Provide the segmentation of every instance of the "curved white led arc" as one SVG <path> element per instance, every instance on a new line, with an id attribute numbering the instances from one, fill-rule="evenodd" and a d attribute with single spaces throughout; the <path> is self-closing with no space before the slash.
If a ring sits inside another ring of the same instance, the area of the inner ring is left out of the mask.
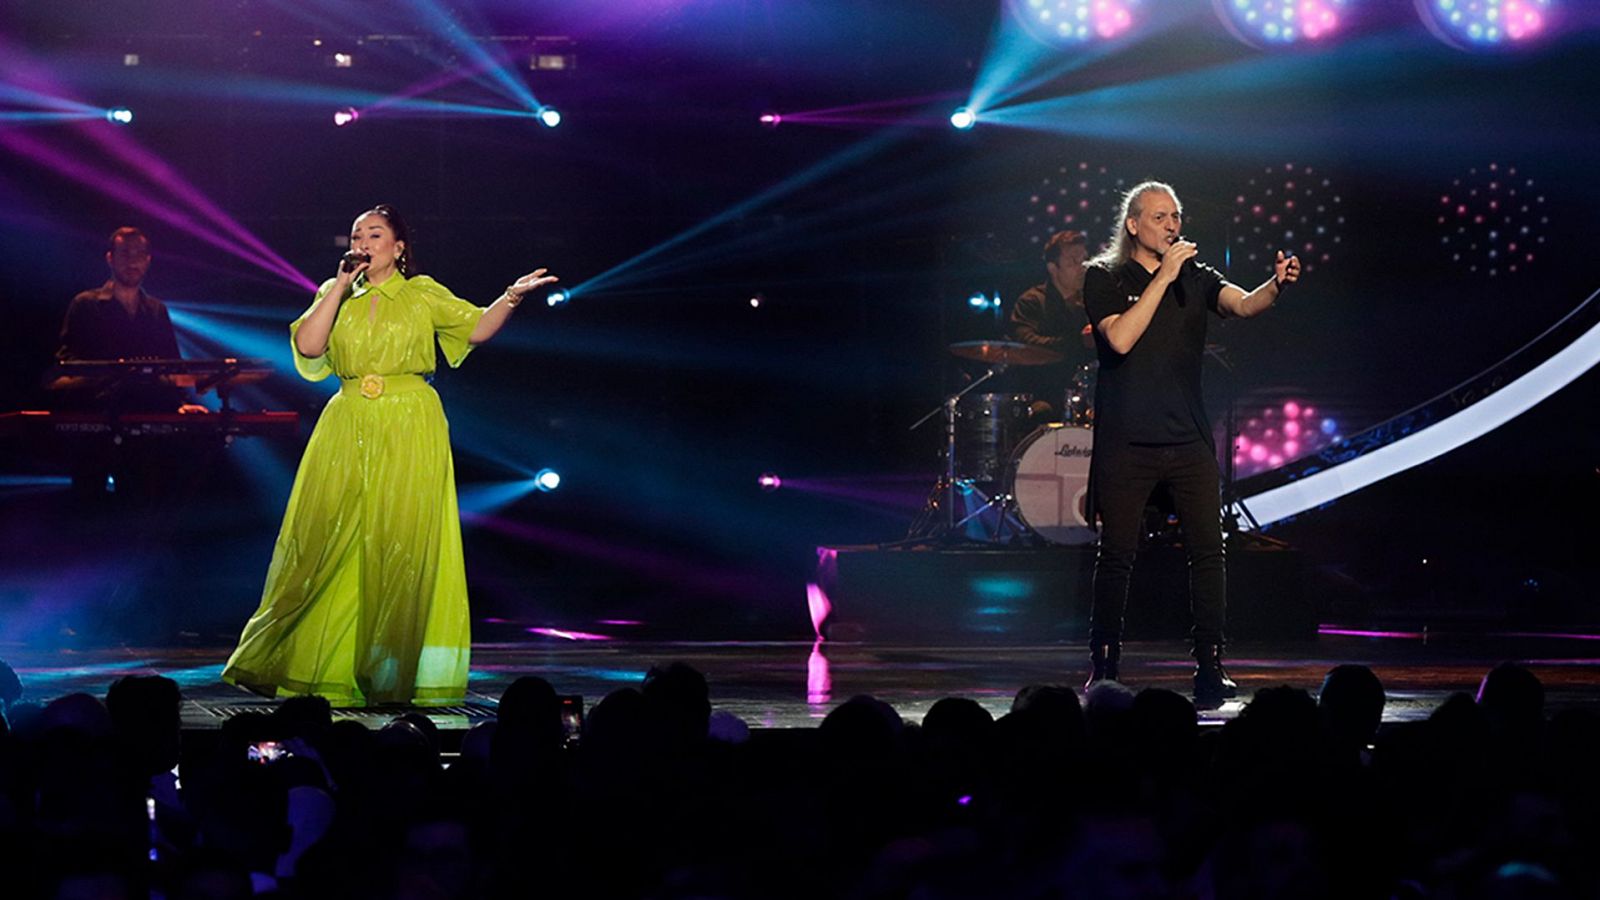
<path id="1" fill-rule="evenodd" d="M 1483 399 L 1434 424 L 1362 456 L 1243 499 L 1243 503 L 1262 527 L 1313 509 L 1454 450 L 1519 416 L 1600 363 L 1600 325 L 1596 325 L 1543 363 Z"/>

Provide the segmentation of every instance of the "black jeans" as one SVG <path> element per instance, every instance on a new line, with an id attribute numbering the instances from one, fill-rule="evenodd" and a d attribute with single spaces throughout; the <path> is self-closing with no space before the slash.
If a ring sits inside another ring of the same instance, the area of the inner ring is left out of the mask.
<path id="1" fill-rule="evenodd" d="M 1193 638 L 1196 644 L 1223 644 L 1226 601 L 1226 575 L 1219 489 L 1220 473 L 1214 456 L 1205 441 L 1177 445 L 1129 445 L 1096 449 L 1095 494 L 1102 527 L 1093 580 L 1093 598 L 1090 620 L 1091 643 L 1114 642 L 1121 639 L 1129 588 L 1144 508 L 1158 483 L 1168 485 L 1181 526 L 1188 563 Z"/>

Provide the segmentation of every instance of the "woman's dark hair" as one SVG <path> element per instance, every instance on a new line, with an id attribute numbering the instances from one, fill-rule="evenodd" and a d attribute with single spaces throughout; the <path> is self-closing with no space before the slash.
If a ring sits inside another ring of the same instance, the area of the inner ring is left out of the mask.
<path id="1" fill-rule="evenodd" d="M 396 265 L 402 277 L 410 277 L 420 271 L 416 263 L 408 228 L 403 218 L 395 208 L 387 204 L 379 204 L 361 215 L 375 214 L 383 216 L 388 223 L 396 241 L 405 243 L 402 253 L 397 257 Z"/>

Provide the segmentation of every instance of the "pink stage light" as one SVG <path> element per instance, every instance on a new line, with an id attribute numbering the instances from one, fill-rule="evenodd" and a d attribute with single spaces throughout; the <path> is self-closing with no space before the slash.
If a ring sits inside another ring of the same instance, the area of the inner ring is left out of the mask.
<path id="1" fill-rule="evenodd" d="M 758 484 L 764 492 L 772 492 L 778 490 L 782 485 L 782 479 L 776 474 L 771 472 L 767 472 L 760 475 L 758 479 Z"/>
<path id="2" fill-rule="evenodd" d="M 1066 47 L 1119 39 L 1128 36 L 1140 23 L 1143 0 L 1012 0 L 1012 11 L 1035 38 L 1049 44 Z"/>
<path id="3" fill-rule="evenodd" d="M 138 211 L 256 266 L 305 291 L 314 291 L 316 285 L 214 203 L 160 157 L 139 145 L 121 128 L 109 128 L 103 123 L 84 123 L 40 139 L 15 130 L 0 130 L 0 145 L 51 170 L 100 191 Z M 8 63 L 7 77 L 29 91 L 65 98 L 69 94 L 46 66 L 31 62 L 25 50 L 0 40 L 0 53 Z M 96 146 L 111 159 L 108 164 L 69 150 L 63 134 L 82 139 Z"/>
<path id="4" fill-rule="evenodd" d="M 1325 41 L 1345 29 L 1351 9 L 1359 0 L 1214 0 L 1214 6 L 1218 16 L 1233 35 L 1244 43 L 1263 49 L 1285 48 L 1309 42 Z"/>
<path id="5" fill-rule="evenodd" d="M 1293 399 L 1256 408 L 1242 406 L 1239 411 L 1243 415 L 1233 448 L 1233 459 L 1237 476 L 1253 475 L 1323 449 L 1339 439 L 1336 423 L 1331 419 L 1320 418 L 1315 406 Z"/>
<path id="6" fill-rule="evenodd" d="M 533 627 L 525 630 L 529 633 L 571 641 L 609 641 L 614 639 L 609 636 L 573 630 L 567 630 L 544 627 Z"/>
<path id="7" fill-rule="evenodd" d="M 1427 26 L 1438 38 L 1456 48 L 1464 50 L 1493 50 L 1531 44 L 1553 31 L 1553 19 L 1559 7 L 1559 0 L 1415 0 L 1419 14 Z"/>

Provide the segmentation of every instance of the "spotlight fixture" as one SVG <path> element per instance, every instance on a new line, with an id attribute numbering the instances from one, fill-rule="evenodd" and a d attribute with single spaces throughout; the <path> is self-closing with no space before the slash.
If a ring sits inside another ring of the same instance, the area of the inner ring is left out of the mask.
<path id="1" fill-rule="evenodd" d="M 333 121 L 336 126 L 342 127 L 357 121 L 359 117 L 359 113 L 354 107 L 345 107 L 336 111 L 333 116 Z"/>
<path id="2" fill-rule="evenodd" d="M 1558 0 L 1414 0 L 1420 17 L 1437 38 L 1461 50 L 1488 50 L 1526 45 L 1545 37 L 1552 29 L 1552 20 L 1558 7 Z"/>
<path id="3" fill-rule="evenodd" d="M 536 112 L 536 116 L 542 124 L 549 128 L 554 128 L 561 124 L 563 118 L 561 112 L 552 106 L 542 106 Z"/>
<path id="4" fill-rule="evenodd" d="M 758 309 L 764 304 L 764 295 L 760 293 L 756 293 L 750 297 L 748 302 L 750 307 L 754 309 Z"/>
<path id="5" fill-rule="evenodd" d="M 354 55 L 346 52 L 336 52 L 329 57 L 331 66 L 337 68 L 352 68 L 354 64 Z"/>
<path id="6" fill-rule="evenodd" d="M 760 475 L 758 479 L 758 484 L 763 492 L 771 493 L 779 489 L 782 485 L 781 478 L 776 474 L 772 472 L 765 472 Z"/>
<path id="7" fill-rule="evenodd" d="M 1114 40 L 1127 34 L 1137 23 L 1139 10 L 1144 0 L 1011 0 L 1013 12 L 1036 39 L 1058 46 L 1076 46 L 1098 41 Z"/>
<path id="8" fill-rule="evenodd" d="M 571 298 L 570 292 L 566 290 L 558 290 L 549 294 L 546 298 L 547 307 L 555 307 L 565 305 Z"/>
<path id="9" fill-rule="evenodd" d="M 1327 40 L 1341 31 L 1350 15 L 1354 0 L 1213 0 L 1216 12 L 1230 32 L 1241 41 L 1256 48 L 1277 48 Z"/>
<path id="10" fill-rule="evenodd" d="M 782 123 L 782 115 L 774 112 L 770 112 L 760 115 L 759 120 L 760 124 L 765 127 L 771 129 L 775 129 Z"/>
<path id="11" fill-rule="evenodd" d="M 998 292 L 991 294 L 978 291 L 971 294 L 966 301 L 972 311 L 981 313 L 992 311 L 998 315 L 1002 305 L 1002 301 Z"/>
<path id="12" fill-rule="evenodd" d="M 950 122 L 953 127 L 959 130 L 969 130 L 973 128 L 977 121 L 976 113 L 968 107 L 961 107 L 954 111 L 950 117 Z"/>
<path id="13" fill-rule="evenodd" d="M 133 112 L 128 107 L 115 107 L 107 110 L 104 117 L 110 122 L 117 125 L 129 125 L 133 120 Z"/>
<path id="14" fill-rule="evenodd" d="M 562 479 L 560 474 L 553 469 L 545 468 L 536 473 L 533 480 L 536 489 L 542 492 L 553 492 L 561 485 Z"/>
<path id="15" fill-rule="evenodd" d="M 123 55 L 123 65 L 126 67 L 138 67 L 141 63 L 141 58 L 139 54 L 130 52 Z"/>

